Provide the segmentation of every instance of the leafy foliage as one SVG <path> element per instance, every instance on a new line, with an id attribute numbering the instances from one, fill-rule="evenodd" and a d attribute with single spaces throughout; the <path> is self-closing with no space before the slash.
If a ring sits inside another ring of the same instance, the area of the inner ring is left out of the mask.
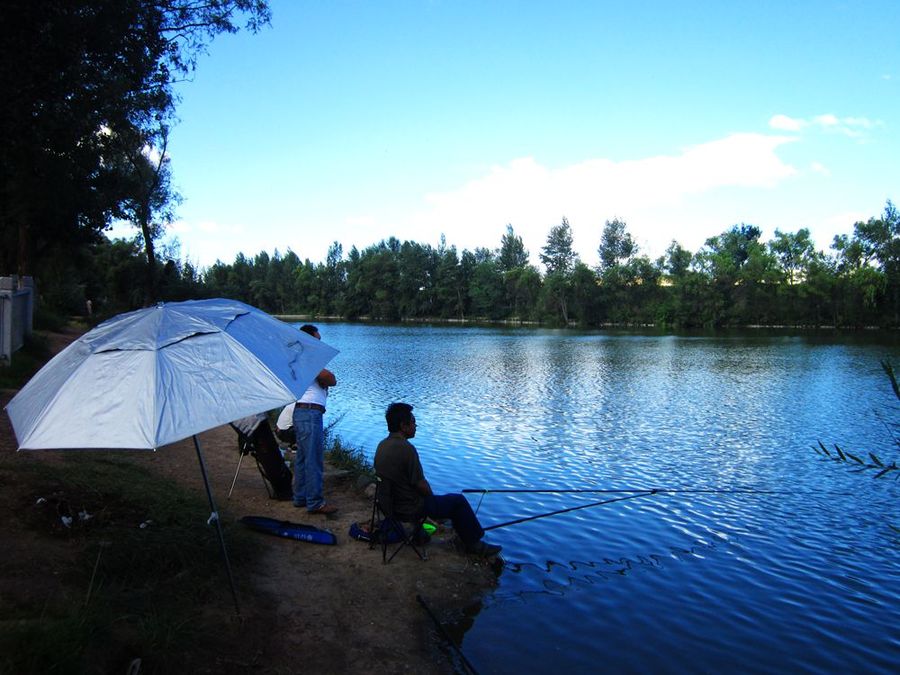
<path id="1" fill-rule="evenodd" d="M 871 469 L 876 470 L 875 479 L 881 478 L 900 470 L 896 460 L 886 465 L 881 459 L 872 452 L 868 452 L 868 458 L 864 460 L 856 455 L 844 450 L 835 443 L 832 454 L 820 439 L 817 446 L 811 446 L 816 452 L 835 461 L 854 464 L 862 470 Z M 892 364 L 887 360 L 881 361 L 881 365 L 890 382 L 896 398 L 900 401 L 900 388 Z M 900 472 L 894 476 L 896 480 L 900 480 Z M 900 441 L 895 438 L 895 444 L 900 445 Z"/>
<path id="2" fill-rule="evenodd" d="M 891 473 L 900 469 L 895 460 L 890 464 L 886 465 L 872 452 L 868 452 L 868 459 L 864 460 L 835 444 L 834 445 L 834 452 L 829 451 L 827 447 L 820 440 L 817 445 L 811 446 L 814 451 L 834 461 L 857 465 L 860 470 L 872 469 L 876 470 L 875 478 L 881 478 Z M 900 478 L 900 473 L 894 478 L 896 479 Z"/>
<path id="3" fill-rule="evenodd" d="M 153 241 L 169 218 L 177 198 L 170 186 L 165 144 L 177 101 L 172 84 L 193 72 L 199 55 L 217 34 L 236 32 L 242 18 L 248 30 L 256 30 L 270 20 L 266 0 L 40 0 L 7 0 L 0 7 L 0 88 L 5 97 L 0 115 L 0 272 L 48 276 L 56 266 L 98 243 L 98 235 L 115 219 L 129 219 L 141 229 L 147 257 L 148 300 L 152 300 L 155 269 Z"/>

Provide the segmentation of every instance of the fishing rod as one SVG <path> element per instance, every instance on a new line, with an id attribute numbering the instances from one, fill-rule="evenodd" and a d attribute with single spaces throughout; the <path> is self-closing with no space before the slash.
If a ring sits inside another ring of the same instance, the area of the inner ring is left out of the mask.
<path id="1" fill-rule="evenodd" d="M 650 490 L 637 494 L 631 494 L 624 496 L 576 506 L 547 513 L 524 517 L 503 523 L 482 528 L 486 531 L 492 530 L 542 518 L 558 515 L 578 510 L 621 501 L 642 497 L 650 496 L 657 493 L 655 490 Z"/>
<path id="2" fill-rule="evenodd" d="M 519 518 L 503 523 L 482 528 L 486 531 L 574 511 L 636 498 L 665 494 L 759 494 L 770 495 L 799 494 L 792 491 L 784 491 L 745 489 L 677 489 L 657 488 L 633 489 L 498 489 L 494 490 L 480 489 L 463 489 L 462 493 L 483 493 L 482 500 L 488 492 L 505 493 L 550 493 L 554 494 L 577 493 L 625 494 L 625 496 L 588 503 L 541 514 Z M 828 493 L 847 495 L 851 493 Z"/>
<path id="3" fill-rule="evenodd" d="M 428 605 L 423 597 L 417 593 L 416 599 L 432 620 L 441 636 L 446 642 L 453 652 L 459 657 L 467 672 L 473 675 L 478 675 L 478 674 L 472 663 L 468 660 L 460 648 L 450 636 L 441 622 Z"/>

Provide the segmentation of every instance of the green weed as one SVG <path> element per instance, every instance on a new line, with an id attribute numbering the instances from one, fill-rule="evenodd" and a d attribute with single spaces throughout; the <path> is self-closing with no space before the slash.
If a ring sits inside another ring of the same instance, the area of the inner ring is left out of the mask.
<path id="1" fill-rule="evenodd" d="M 126 455 L 94 452 L 66 455 L 62 462 L 17 466 L 17 484 L 43 499 L 21 516 L 38 554 L 46 542 L 48 552 L 62 539 L 75 554 L 69 559 L 51 563 L 64 591 L 49 597 L 36 594 L 19 598 L 13 611 L 6 612 L 4 627 L 0 634 L 0 672 L 52 672 L 57 673 L 124 672 L 132 659 L 141 658 L 141 672 L 185 672 L 229 641 L 237 645 L 234 634 L 228 639 L 233 615 L 229 587 L 217 538 L 206 522 L 209 508 L 206 500 L 145 469 Z M 253 567 L 257 549 L 241 528 L 226 532 L 229 555 L 238 578 Z M 63 516 L 73 518 L 68 528 L 60 522 Z"/>

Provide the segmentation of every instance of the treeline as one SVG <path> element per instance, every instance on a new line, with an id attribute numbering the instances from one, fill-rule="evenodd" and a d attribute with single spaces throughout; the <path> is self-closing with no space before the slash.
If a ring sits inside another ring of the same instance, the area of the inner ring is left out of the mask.
<path id="1" fill-rule="evenodd" d="M 202 271 L 177 260 L 177 249 L 166 251 L 159 293 L 165 299 L 220 296 L 238 299 L 273 313 L 394 321 L 439 319 L 448 320 L 535 322 L 556 326 L 653 325 L 670 328 L 770 325 L 859 327 L 868 326 L 897 327 L 900 323 L 900 215 L 889 200 L 881 215 L 855 224 L 852 236 L 836 236 L 828 252 L 818 251 L 806 228 L 793 233 L 777 231 L 773 239 L 763 243 L 759 227 L 741 224 L 710 238 L 694 253 L 673 240 L 664 255 L 654 260 L 640 253 L 623 220 L 607 221 L 600 235 L 597 268 L 588 267 L 575 254 L 571 227 L 566 219 L 551 229 L 539 255 L 544 272 L 529 262 L 529 253 L 510 225 L 496 249 L 459 250 L 443 241 L 437 246 L 389 238 L 359 251 L 355 246 L 345 256 L 341 244 L 333 243 L 324 262 L 301 260 L 294 252 L 237 256 L 233 263 L 219 262 Z M 108 311 L 140 306 L 143 265 L 139 244 L 115 241 L 99 248 L 94 288 L 83 286 Z"/>

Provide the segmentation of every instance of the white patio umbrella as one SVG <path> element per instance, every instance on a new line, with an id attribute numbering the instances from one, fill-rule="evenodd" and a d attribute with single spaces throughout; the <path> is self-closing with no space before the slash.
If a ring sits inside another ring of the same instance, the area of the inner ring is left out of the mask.
<path id="1" fill-rule="evenodd" d="M 237 419 L 279 407 L 299 398 L 327 362 L 338 353 L 336 349 L 249 305 L 224 298 L 170 303 L 119 315 L 95 327 L 47 363 L 6 406 L 20 450 L 55 449 L 153 449 L 192 436 L 225 561 L 237 610 L 237 596 L 197 434 Z"/>

